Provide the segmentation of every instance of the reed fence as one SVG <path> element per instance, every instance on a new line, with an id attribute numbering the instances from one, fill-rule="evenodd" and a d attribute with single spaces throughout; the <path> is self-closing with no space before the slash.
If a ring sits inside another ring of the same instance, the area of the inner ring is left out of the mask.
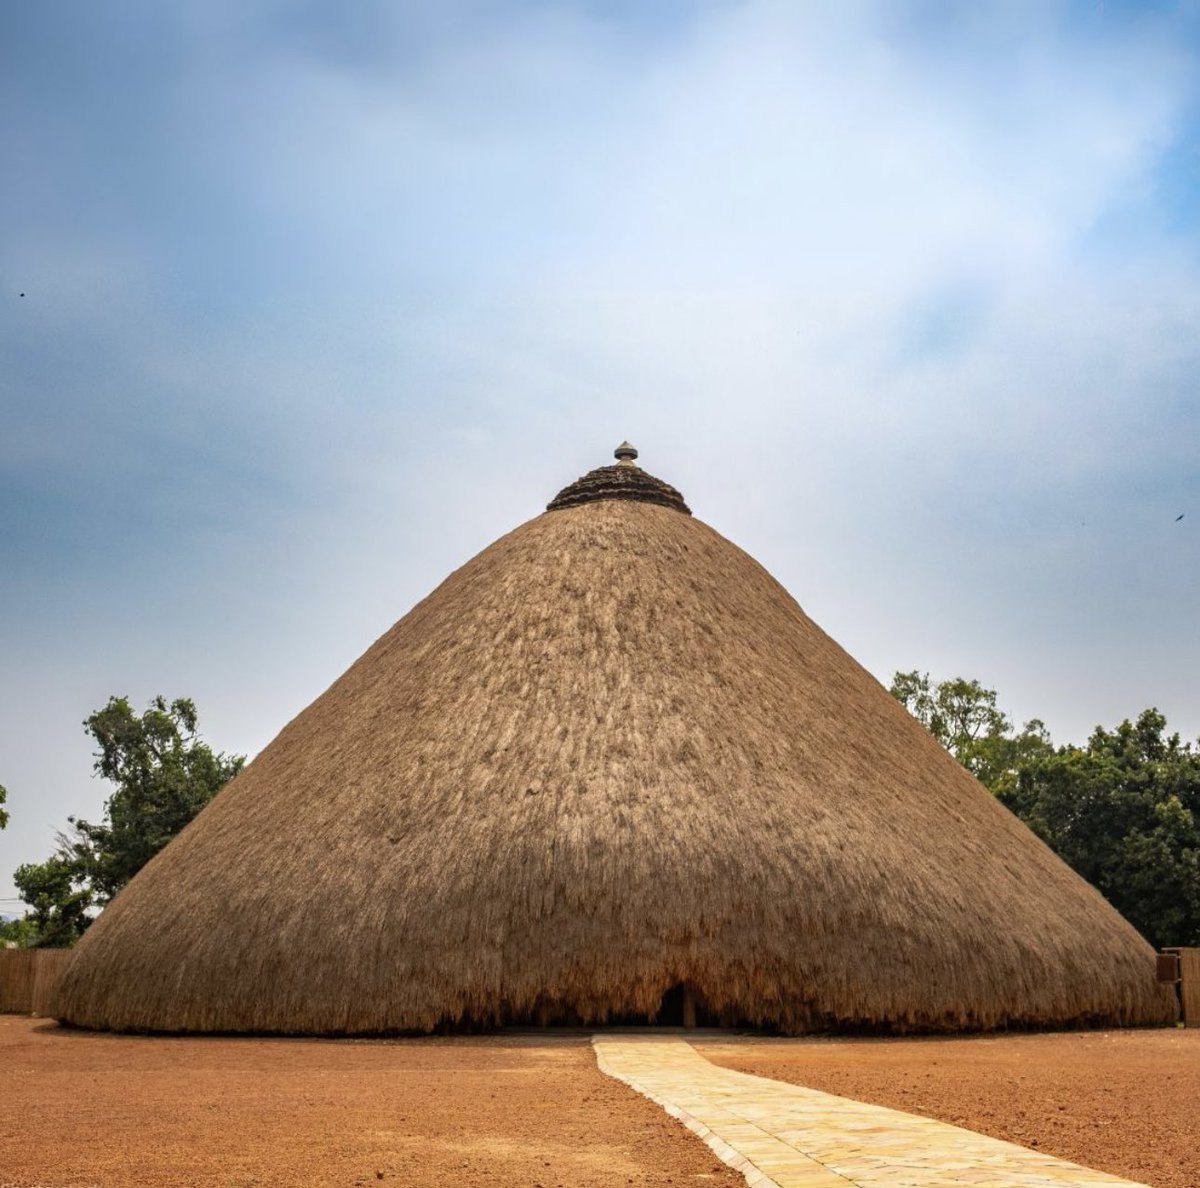
<path id="1" fill-rule="evenodd" d="M 59 980 L 72 954 L 69 950 L 0 949 L 0 1013 L 51 1015 L 53 1011 L 53 1000 Z"/>
<path id="2" fill-rule="evenodd" d="M 1184 1022 L 1190 1027 L 1200 1027 L 1200 948 L 1184 948 L 1179 950 L 1181 979 L 1180 986 Z"/>
<path id="3" fill-rule="evenodd" d="M 1173 982 L 1178 993 L 1182 1022 L 1189 1027 L 1200 1027 L 1200 947 L 1170 947 L 1163 950 L 1159 958 L 1159 981 Z"/>

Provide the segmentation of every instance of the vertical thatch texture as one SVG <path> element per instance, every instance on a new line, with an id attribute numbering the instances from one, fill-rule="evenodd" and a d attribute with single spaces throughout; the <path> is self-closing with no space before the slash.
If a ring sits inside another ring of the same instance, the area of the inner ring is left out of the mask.
<path id="1" fill-rule="evenodd" d="M 957 1029 L 1029 1024 L 1165 1022 L 1175 1016 L 1170 989 L 1156 984 L 1154 953 L 1133 929 L 980 786 L 747 555 L 695 518 L 649 503 L 611 500 L 546 513 L 494 543 L 419 604 L 293 722 L 117 898 L 85 936 L 60 990 L 60 1017 L 80 1025 L 121 1029 L 364 1033 L 572 1013 L 587 1021 L 654 1011 L 667 987 L 688 982 L 710 1014 L 794 1030 L 843 1026 Z"/>
<path id="2" fill-rule="evenodd" d="M 1200 1027 L 1200 948 L 1182 948 L 1178 950 L 1180 965 L 1180 995 L 1182 1003 L 1182 1012 L 1184 1021 L 1188 1027 Z"/>
<path id="3" fill-rule="evenodd" d="M 52 950 L 0 949 L 0 1013 L 49 1015 L 53 1012 L 54 998 L 62 973 L 72 954 L 70 950 Z"/>

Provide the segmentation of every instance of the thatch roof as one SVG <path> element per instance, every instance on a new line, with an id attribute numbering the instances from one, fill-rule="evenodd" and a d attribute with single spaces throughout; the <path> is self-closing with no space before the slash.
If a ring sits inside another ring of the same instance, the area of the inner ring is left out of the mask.
<path id="1" fill-rule="evenodd" d="M 596 498 L 557 504 L 483 550 L 396 624 L 294 721 L 121 893 L 86 934 L 63 980 L 57 1013 L 72 1024 L 114 1029 L 369 1033 L 532 1019 L 652 1016 L 668 988 L 686 982 L 710 1016 L 794 1030 L 844 1026 L 953 1029 L 1011 1024 L 1146 1023 L 1174 1019 L 1174 998 L 1157 983 L 1149 945 L 966 772 L 746 554 L 678 506 L 615 496 L 601 481 Z"/>
<path id="2" fill-rule="evenodd" d="M 626 500 L 659 504 L 692 515 L 679 490 L 634 465 L 639 452 L 626 441 L 614 452 L 619 461 L 617 465 L 601 467 L 589 472 L 560 491 L 547 506 L 548 512 L 603 500 Z"/>

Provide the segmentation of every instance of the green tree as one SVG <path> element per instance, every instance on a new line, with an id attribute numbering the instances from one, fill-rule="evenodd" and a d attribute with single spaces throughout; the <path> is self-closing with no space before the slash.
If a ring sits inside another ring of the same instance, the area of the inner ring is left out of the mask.
<path id="1" fill-rule="evenodd" d="M 115 697 L 84 721 L 85 730 L 97 743 L 94 771 L 116 786 L 99 824 L 70 816 L 68 831 L 59 834 L 57 852 L 44 863 L 21 866 L 13 877 L 22 898 L 32 908 L 26 918 L 34 923 L 38 946 L 66 946 L 78 939 L 90 921 L 89 908 L 103 906 L 206 805 L 221 787 L 243 767 L 244 757 L 215 752 L 197 735 L 198 712 L 189 698 L 168 702 L 159 695 L 140 716 L 125 697 Z"/>
<path id="2" fill-rule="evenodd" d="M 22 898 L 31 907 L 23 922 L 28 926 L 25 935 L 26 943 L 33 942 L 39 947 L 58 948 L 71 946 L 80 938 L 89 921 L 87 911 L 92 902 L 92 894 L 69 855 L 60 852 L 41 864 L 25 864 L 17 868 L 13 880 Z"/>
<path id="3" fill-rule="evenodd" d="M 30 947 L 36 943 L 37 937 L 36 927 L 30 918 L 28 916 L 18 919 L 0 920 L 0 947 Z"/>
<path id="4" fill-rule="evenodd" d="M 1145 709 L 1135 722 L 1126 721 L 1112 731 L 1097 727 L 1085 747 L 1065 746 L 1039 756 L 1021 768 L 1013 785 L 1001 792 L 1000 799 L 1099 891 L 1155 945 L 1200 945 L 1200 751 L 1166 732 L 1166 718 L 1156 709 Z"/>
<path id="5" fill-rule="evenodd" d="M 0 785 L 0 829 L 4 829 L 10 818 L 9 814 L 3 807 L 7 800 L 7 791 L 3 785 Z"/>
<path id="6" fill-rule="evenodd" d="M 243 767 L 245 757 L 216 753 L 197 737 L 198 714 L 191 699 L 176 699 L 169 704 L 159 695 L 139 717 L 125 697 L 111 697 L 107 705 L 90 716 L 83 724 L 98 744 L 94 770 L 117 787 L 105 806 L 105 818 L 99 825 L 72 817 L 67 844 L 100 905 L 107 902 L 213 798 L 217 791 Z"/>
<path id="7" fill-rule="evenodd" d="M 1097 727 L 1086 745 L 1054 747 L 1042 722 L 1034 719 L 1017 732 L 997 705 L 997 694 L 971 679 L 931 682 L 928 673 L 896 672 L 890 690 L 941 743 L 1063 859 L 1094 886 L 1155 945 L 1200 945 L 1200 750 L 1166 733 L 1166 718 L 1154 708 L 1110 731 Z"/>
<path id="8" fill-rule="evenodd" d="M 913 671 L 895 673 L 889 690 L 934 736 L 967 769 L 994 792 L 999 793 L 1013 784 L 1021 767 L 1037 756 L 1052 751 L 1052 744 L 1043 722 L 1035 718 L 1016 733 L 1009 718 L 998 708 L 996 692 L 981 685 L 980 681 L 956 678 L 934 683 L 928 673 Z"/>

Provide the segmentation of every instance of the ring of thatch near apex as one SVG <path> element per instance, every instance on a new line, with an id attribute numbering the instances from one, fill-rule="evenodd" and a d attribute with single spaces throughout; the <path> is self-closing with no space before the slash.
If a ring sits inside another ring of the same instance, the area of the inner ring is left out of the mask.
<path id="1" fill-rule="evenodd" d="M 568 486 L 543 513 L 490 545 L 409 612 L 289 725 L 120 893 L 85 935 L 62 979 L 56 1014 L 74 1025 L 122 1030 L 371 1034 L 517 1022 L 650 1020 L 679 1007 L 684 1021 L 751 1023 L 788 1032 L 822 1029 L 934 1030 L 1170 1022 L 1177 1008 L 1169 987 L 1156 983 L 1154 952 L 1135 930 L 982 787 L 748 555 L 689 514 L 680 494 L 624 458 Z"/>
<path id="2" fill-rule="evenodd" d="M 651 475 L 636 465 L 638 450 L 625 441 L 614 452 L 618 464 L 592 470 L 560 491 L 547 506 L 547 511 L 556 511 L 589 503 L 610 500 L 644 502 L 669 507 L 688 515 L 692 514 L 681 493 L 672 486 Z"/>

